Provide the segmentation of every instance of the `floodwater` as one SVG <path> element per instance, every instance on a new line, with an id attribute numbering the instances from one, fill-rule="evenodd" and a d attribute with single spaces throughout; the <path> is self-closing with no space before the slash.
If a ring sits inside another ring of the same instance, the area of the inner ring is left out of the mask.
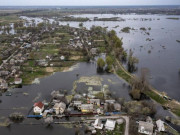
<path id="1" fill-rule="evenodd" d="M 115 75 L 113 74 L 109 74 L 105 73 L 101 74 L 97 74 L 96 69 L 96 63 L 92 62 L 93 63 L 78 63 L 76 67 L 72 71 L 66 72 L 58 72 L 50 76 L 40 79 L 40 83 L 38 84 L 34 84 L 21 87 L 23 88 L 18 88 L 12 89 L 12 96 L 6 96 L 5 93 L 0 98 L 2 101 L 0 104 L 0 122 L 4 121 L 9 115 L 10 114 L 14 112 L 20 112 L 24 114 L 26 116 L 32 107 L 34 103 L 34 102 L 41 101 L 45 100 L 48 101 L 51 99 L 50 93 L 54 90 L 66 90 L 70 95 L 72 88 L 73 90 L 73 82 L 79 79 L 80 77 L 85 76 L 98 76 L 102 78 L 102 85 L 106 84 L 107 85 L 108 85 L 113 97 L 125 98 L 126 101 L 131 99 L 130 98 L 128 92 L 129 94 L 129 89 L 128 84 Z M 22 122 L 24 123 L 16 124 L 12 124 L 10 128 L 2 127 L 0 127 L 0 130 L 3 135 L 10 134 L 14 135 L 19 134 L 25 134 L 29 135 L 33 133 L 35 134 L 38 133 L 46 135 L 50 134 L 50 133 L 54 135 L 57 134 L 74 134 L 74 131 L 75 132 L 73 128 L 69 129 L 59 125 L 55 125 L 54 124 L 52 128 L 47 128 L 46 125 L 42 125 L 40 124 L 44 122 L 42 120 L 28 119 L 27 118 Z M 88 88 L 82 85 L 81 88 L 85 90 L 84 91 L 88 89 Z M 32 125 L 29 123 L 37 124 L 39 125 Z M 24 95 L 24 93 L 28 93 L 28 95 Z M 80 75 L 77 77 L 76 73 Z M 32 131 L 27 133 L 26 134 L 27 131 Z"/>
<path id="2" fill-rule="evenodd" d="M 73 15 L 76 17 L 87 17 L 93 20 L 94 17 L 102 18 L 119 17 L 123 18 L 126 21 L 113 21 L 115 22 L 107 21 L 93 21 L 84 22 L 83 26 L 89 29 L 94 25 L 97 26 L 108 27 L 108 30 L 114 29 L 117 33 L 120 38 L 123 38 L 123 46 L 128 52 L 131 48 L 133 51 L 135 56 L 139 59 L 139 63 L 137 64 L 138 70 L 134 74 L 140 76 L 141 70 L 143 68 L 148 68 L 150 74 L 149 81 L 151 85 L 160 91 L 167 93 L 171 97 L 179 101 L 180 101 L 180 76 L 179 72 L 180 68 L 180 44 L 175 40 L 180 40 L 180 20 L 166 19 L 171 17 L 180 18 L 180 16 L 156 15 L 137 15 L 133 14 L 125 15 L 101 14 L 84 14 L 80 15 Z M 73 27 L 79 27 L 79 22 L 60 22 L 59 21 L 60 25 L 64 25 L 68 24 Z M 35 18 L 21 17 L 29 21 L 34 19 L 36 24 L 37 23 L 44 21 L 40 18 Z M 129 27 L 135 29 L 130 31 L 130 33 L 124 33 L 120 30 L 125 27 Z M 145 31 L 140 30 L 141 26 L 142 27 L 146 28 L 149 35 L 144 32 Z M 53 22 L 53 18 L 48 21 Z M 148 30 L 149 27 L 152 30 Z M 149 38 L 152 41 L 148 41 Z"/>

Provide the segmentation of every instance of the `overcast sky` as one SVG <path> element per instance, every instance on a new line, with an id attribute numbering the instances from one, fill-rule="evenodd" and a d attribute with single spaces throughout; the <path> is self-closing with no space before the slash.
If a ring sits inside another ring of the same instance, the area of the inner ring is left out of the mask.
<path id="1" fill-rule="evenodd" d="M 180 0 L 0 0 L 0 6 L 4 6 L 5 5 L 10 6 L 12 5 L 16 6 L 18 5 L 22 6 L 29 5 L 46 5 L 63 6 L 70 6 L 77 5 L 75 6 L 82 5 L 90 5 L 88 6 L 95 5 L 180 5 Z"/>

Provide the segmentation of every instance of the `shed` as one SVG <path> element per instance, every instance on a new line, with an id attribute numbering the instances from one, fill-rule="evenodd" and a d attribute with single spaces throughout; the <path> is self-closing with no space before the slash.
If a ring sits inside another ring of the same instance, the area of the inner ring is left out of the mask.
<path id="1" fill-rule="evenodd" d="M 102 129 L 103 127 L 102 121 L 98 118 L 98 120 L 97 118 L 93 124 L 94 127 L 98 129 Z"/>
<path id="2" fill-rule="evenodd" d="M 163 121 L 159 119 L 159 120 L 156 121 L 156 126 L 157 124 L 158 130 L 159 132 L 163 131 L 164 132 L 165 131 L 164 122 Z"/>

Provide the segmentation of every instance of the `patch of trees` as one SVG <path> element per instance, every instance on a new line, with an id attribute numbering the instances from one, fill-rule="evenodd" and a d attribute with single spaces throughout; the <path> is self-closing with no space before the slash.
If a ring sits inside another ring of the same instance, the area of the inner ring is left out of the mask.
<path id="1" fill-rule="evenodd" d="M 97 70 L 98 72 L 102 72 L 104 70 L 105 62 L 102 58 L 99 58 L 97 61 Z"/>
<path id="2" fill-rule="evenodd" d="M 105 62 L 102 58 L 98 58 L 97 63 L 97 71 L 99 72 L 103 72 L 104 70 L 105 67 L 105 71 L 110 72 L 112 71 L 112 67 L 114 62 L 114 60 L 111 56 L 107 56 Z M 106 68 L 105 66 L 106 64 Z"/>
<path id="3" fill-rule="evenodd" d="M 130 33 L 130 29 L 132 28 L 129 27 L 124 27 L 124 28 L 120 30 L 125 33 Z"/>
<path id="4" fill-rule="evenodd" d="M 133 56 L 133 52 L 130 48 L 129 53 L 127 67 L 128 65 L 128 71 L 131 73 L 137 70 L 136 64 L 139 62 L 137 58 Z"/>
<path id="5" fill-rule="evenodd" d="M 130 92 L 131 97 L 135 100 L 140 100 L 142 98 L 142 94 L 145 93 L 143 92 L 149 90 L 149 85 L 148 81 L 149 71 L 147 68 L 143 68 L 142 70 L 141 68 L 141 75 L 139 79 L 135 79 L 131 80 L 132 90 Z"/>
<path id="6" fill-rule="evenodd" d="M 156 107 L 151 101 L 147 101 L 143 100 L 145 101 L 130 101 L 125 103 L 125 110 L 128 114 L 133 115 L 148 115 L 146 116 L 150 115 L 154 115 L 156 112 Z"/>
<path id="7" fill-rule="evenodd" d="M 24 119 L 24 115 L 18 112 L 14 112 L 16 113 L 13 113 L 9 115 L 9 119 L 14 122 L 17 122 L 18 123 L 23 121 Z"/>
<path id="8" fill-rule="evenodd" d="M 106 18 L 102 18 L 94 17 L 94 21 L 124 21 L 124 19 L 117 17 Z"/>

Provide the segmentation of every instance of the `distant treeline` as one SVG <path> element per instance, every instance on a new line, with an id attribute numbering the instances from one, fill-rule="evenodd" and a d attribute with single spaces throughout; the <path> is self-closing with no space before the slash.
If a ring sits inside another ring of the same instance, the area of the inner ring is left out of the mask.
<path id="1" fill-rule="evenodd" d="M 142 8 L 137 6 L 138 7 L 120 7 L 116 6 L 118 7 L 87 7 L 89 8 L 81 7 L 64 7 L 60 8 L 54 7 L 39 7 L 41 8 L 36 7 L 35 9 L 35 7 L 29 8 L 31 7 L 24 8 L 20 8 L 18 12 L 10 13 L 4 12 L 0 12 L 0 15 L 8 15 L 12 14 L 21 15 L 32 17 L 54 17 L 71 15 L 76 14 L 128 14 L 132 13 L 139 14 L 157 14 L 176 15 L 180 15 L 180 8 L 174 7 L 169 6 L 169 7 L 160 8 L 155 6 L 153 8 L 151 7 Z M 4 10 L 12 10 L 9 8 L 5 9 L 1 9 Z"/>

